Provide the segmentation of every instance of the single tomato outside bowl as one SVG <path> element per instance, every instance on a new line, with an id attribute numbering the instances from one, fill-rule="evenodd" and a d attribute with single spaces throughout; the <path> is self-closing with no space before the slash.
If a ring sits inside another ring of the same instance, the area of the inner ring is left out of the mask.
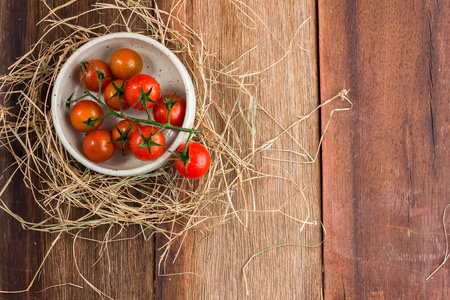
<path id="1" fill-rule="evenodd" d="M 172 155 L 169 151 L 174 151 L 187 140 L 189 133 L 165 128 L 163 132 L 166 142 L 166 147 L 164 153 L 154 161 L 145 162 L 138 159 L 130 152 L 123 156 L 121 151 L 117 150 L 109 160 L 99 163 L 92 162 L 86 157 L 83 151 L 83 142 L 85 134 L 76 130 L 70 122 L 69 111 L 66 107 L 66 101 L 73 92 L 74 99 L 83 95 L 84 91 L 79 79 L 80 62 L 96 59 L 102 60 L 108 63 L 113 53 L 118 49 L 127 48 L 135 51 L 142 57 L 143 63 L 142 74 L 147 74 L 155 78 L 161 86 L 161 95 L 177 92 L 177 94 L 186 99 L 186 111 L 182 128 L 192 128 L 195 119 L 196 101 L 194 88 L 190 77 L 185 67 L 173 52 L 160 43 L 149 37 L 134 33 L 112 33 L 93 39 L 82 46 L 71 55 L 61 69 L 56 79 L 52 93 L 52 117 L 57 135 L 66 149 L 78 162 L 91 169 L 102 174 L 118 176 L 133 176 L 148 173 L 164 165 Z M 117 122 L 122 120 L 110 114 L 103 122 L 100 128 L 111 132 Z M 125 111 L 126 115 L 141 119 L 148 119 L 146 111 L 139 111 L 131 108 Z M 82 99 L 91 100 L 88 96 Z M 107 113 L 106 108 L 103 113 Z"/>

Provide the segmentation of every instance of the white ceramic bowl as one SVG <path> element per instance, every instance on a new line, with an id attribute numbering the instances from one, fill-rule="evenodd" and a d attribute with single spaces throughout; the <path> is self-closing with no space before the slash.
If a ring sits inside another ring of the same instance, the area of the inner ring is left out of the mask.
<path id="1" fill-rule="evenodd" d="M 150 162 L 146 162 L 136 159 L 132 153 L 127 153 L 124 157 L 117 148 L 111 159 L 101 163 L 95 163 L 87 159 L 83 152 L 82 145 L 85 134 L 74 129 L 70 122 L 69 113 L 65 106 L 65 102 L 74 91 L 74 99 L 85 93 L 79 81 L 80 63 L 88 60 L 99 59 L 108 63 L 112 54 L 120 48 L 129 48 L 139 53 L 143 60 L 143 69 L 141 73 L 152 75 L 161 85 L 161 94 L 173 93 L 175 92 L 186 99 L 186 111 L 183 128 L 192 128 L 195 116 L 196 102 L 194 88 L 190 77 L 186 69 L 178 58 L 167 48 L 151 38 L 136 33 L 113 33 L 92 40 L 81 47 L 68 59 L 62 68 L 55 82 L 52 94 L 52 116 L 56 131 L 63 145 L 75 159 L 88 168 L 103 174 L 119 176 L 129 176 L 142 174 L 150 172 L 160 167 L 167 162 L 171 155 L 168 150 L 173 151 L 188 138 L 188 133 L 165 129 L 163 133 L 166 141 L 166 151 L 157 159 Z M 111 131 L 119 119 L 113 116 L 107 116 L 100 128 Z M 146 119 L 146 111 L 140 111 L 130 108 L 124 113 L 131 116 Z"/>

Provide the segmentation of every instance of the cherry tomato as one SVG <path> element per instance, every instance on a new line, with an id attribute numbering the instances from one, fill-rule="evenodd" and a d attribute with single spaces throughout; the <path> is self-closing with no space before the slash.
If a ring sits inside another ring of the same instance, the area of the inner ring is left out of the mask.
<path id="1" fill-rule="evenodd" d="M 180 100 L 180 96 L 172 94 L 166 94 L 157 101 L 161 105 L 155 105 L 153 108 L 153 114 L 154 120 L 160 123 L 167 123 L 168 119 L 168 112 L 166 106 L 163 101 L 164 97 L 171 99 L 173 96 L 173 102 L 178 101 L 172 108 L 170 111 L 170 124 L 178 127 L 182 126 L 184 119 L 186 108 L 186 101 L 184 98 Z"/>
<path id="2" fill-rule="evenodd" d="M 140 74 L 132 77 L 127 81 L 125 88 L 125 98 L 128 104 L 136 109 L 145 110 L 145 108 L 143 105 L 140 109 L 139 106 L 143 103 L 140 101 L 136 102 L 140 95 L 141 87 L 142 85 L 142 90 L 146 93 L 152 89 L 149 96 L 151 100 L 156 101 L 160 96 L 160 85 L 154 78 L 149 75 L 144 74 Z M 147 103 L 147 107 L 150 108 L 155 104 L 149 101 Z"/>
<path id="3" fill-rule="evenodd" d="M 115 83 L 116 87 L 120 88 L 125 85 L 124 84 L 124 80 L 120 79 L 116 79 L 107 85 L 104 91 L 103 96 L 105 103 L 112 109 L 116 111 L 120 111 L 119 100 L 120 99 L 116 96 L 113 97 L 114 94 L 116 94 L 116 90 L 113 85 Z M 122 95 L 120 100 L 120 104 L 122 108 L 122 110 L 126 110 L 130 107 L 126 101 L 124 95 Z"/>
<path id="4" fill-rule="evenodd" d="M 201 177 L 205 175 L 208 171 L 210 167 L 211 161 L 210 155 L 206 148 L 202 145 L 198 143 L 194 142 L 189 142 L 188 146 L 188 153 L 189 157 L 187 161 L 187 166 L 185 167 L 183 162 L 178 159 L 174 162 L 177 169 L 181 175 L 187 178 L 196 179 Z M 178 153 L 184 149 L 185 145 L 182 145 L 177 148 Z"/>
<path id="5" fill-rule="evenodd" d="M 94 120 L 98 118 L 103 117 L 103 111 L 101 107 L 98 103 L 88 100 L 81 100 L 74 105 L 70 111 L 70 118 L 71 122 L 75 129 L 82 132 L 87 132 L 87 125 L 81 122 L 89 121 L 88 119 Z M 102 124 L 103 120 L 100 120 L 93 125 L 97 128 Z M 94 129 L 90 126 L 89 131 L 91 131 Z"/>
<path id="6" fill-rule="evenodd" d="M 97 129 L 88 133 L 85 138 L 83 142 L 83 150 L 87 158 L 92 161 L 97 162 L 102 162 L 107 160 L 113 156 L 115 149 L 114 145 L 111 142 L 111 135 L 108 131 L 101 129 Z"/>
<path id="7" fill-rule="evenodd" d="M 142 59 L 139 54 L 130 49 L 124 48 L 118 50 L 111 55 L 110 64 L 111 71 L 117 78 L 124 79 L 128 79 L 135 75 L 139 74 L 143 68 L 143 64 Z"/>
<path id="8" fill-rule="evenodd" d="M 102 79 L 102 90 L 104 90 L 111 80 L 112 74 L 108 65 L 104 62 L 100 60 L 90 60 L 86 66 L 85 77 L 86 84 L 86 88 L 91 91 L 99 91 L 99 86 L 98 75 L 94 67 L 94 65 L 101 71 L 103 72 L 106 79 Z M 81 70 L 79 75 L 81 84 L 84 84 Z"/>
<path id="9" fill-rule="evenodd" d="M 131 127 L 129 131 L 127 136 L 128 140 L 129 140 L 131 136 L 137 129 L 137 128 L 141 127 L 141 124 L 137 122 L 133 122 L 133 123 L 129 120 L 123 120 L 119 122 L 118 122 L 112 131 L 112 140 L 114 140 L 120 137 L 120 133 L 118 132 L 116 127 L 118 127 L 120 131 L 120 132 L 124 133 L 130 126 L 131 123 Z M 122 150 L 122 142 L 118 141 L 119 142 L 114 142 L 114 145 L 117 149 Z M 129 142 L 126 142 L 123 149 L 125 152 L 130 150 Z"/>
<path id="10" fill-rule="evenodd" d="M 165 140 L 163 135 L 160 131 L 154 135 L 151 140 L 155 143 L 162 145 L 163 146 L 152 145 L 149 152 L 148 148 L 144 147 L 140 147 L 143 142 L 141 135 L 141 132 L 145 138 L 149 138 L 151 134 L 155 133 L 158 129 L 152 126 L 142 126 L 131 135 L 129 142 L 131 151 L 135 156 L 137 158 L 144 161 L 149 161 L 157 159 L 164 152 Z"/>

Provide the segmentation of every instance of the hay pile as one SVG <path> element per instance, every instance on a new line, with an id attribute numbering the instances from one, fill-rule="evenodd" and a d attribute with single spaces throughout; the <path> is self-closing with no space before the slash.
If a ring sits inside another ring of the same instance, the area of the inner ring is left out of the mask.
<path id="1" fill-rule="evenodd" d="M 239 192 L 247 202 L 253 195 L 252 179 L 272 176 L 255 169 L 252 161 L 260 152 L 270 149 L 280 136 L 309 117 L 315 110 L 261 145 L 257 145 L 256 119 L 258 111 L 266 112 L 257 103 L 254 94 L 257 73 L 238 75 L 232 64 L 224 65 L 205 49 L 203 38 L 175 16 L 156 7 L 149 7 L 138 1 L 115 1 L 114 4 L 97 3 L 90 10 L 79 15 L 66 18 L 58 17 L 58 11 L 73 2 L 49 10 L 49 14 L 39 22 L 46 25 L 43 35 L 31 50 L 9 68 L 9 73 L 0 77 L 0 92 L 4 100 L 0 108 L 0 137 L 1 147 L 6 148 L 17 161 L 12 167 L 23 174 L 26 186 L 31 189 L 36 201 L 48 217 L 37 224 L 28 222 L 10 210 L 0 198 L 0 207 L 21 222 L 24 228 L 48 232 L 59 232 L 115 224 L 120 226 L 137 225 L 145 232 L 161 232 L 169 236 L 167 229 L 158 225 L 175 221 L 182 225 L 183 231 L 170 234 L 171 239 L 181 235 L 185 231 L 203 224 L 212 226 L 223 223 L 232 218 L 236 218 L 244 224 L 233 204 L 232 195 Z M 61 67 L 74 51 L 87 42 L 101 35 L 117 31 L 125 31 L 142 33 L 160 42 L 177 54 L 187 68 L 196 87 L 197 109 L 194 127 L 200 131 L 193 139 L 208 145 L 212 159 L 210 171 L 203 179 L 192 181 L 181 178 L 170 164 L 148 174 L 126 178 L 103 175 L 87 169 L 75 161 L 62 146 L 54 130 L 50 110 L 51 92 L 52 86 Z M 117 18 L 110 24 L 94 24 L 87 28 L 77 25 L 77 19 L 82 15 L 101 13 L 115 14 Z M 213 90 L 222 90 L 232 89 L 236 94 L 236 102 L 231 110 L 225 111 L 220 104 L 211 97 Z M 21 144 L 24 156 L 16 156 L 12 143 Z M 336 96 L 321 105 L 327 104 L 336 99 L 345 99 L 348 91 L 344 90 Z M 319 149 L 315 155 L 304 155 L 306 162 L 315 162 Z M 251 141 L 241 141 L 243 129 L 252 137 Z M 62 37 L 49 43 L 45 39 L 51 34 Z M 303 220 L 301 224 L 314 224 Z M 244 204 L 245 212 L 249 211 L 248 206 Z M 14 113 L 19 106 L 19 115 Z"/>
<path id="2" fill-rule="evenodd" d="M 1 146 L 9 150 L 16 160 L 15 168 L 24 174 L 26 184 L 33 192 L 35 199 L 48 217 L 38 224 L 29 223 L 13 213 L 1 202 L 2 208 L 21 222 L 26 229 L 53 232 L 95 227 L 106 224 L 118 224 L 122 226 L 137 224 L 145 231 L 166 231 L 157 225 L 174 221 L 179 222 L 187 230 L 215 217 L 220 222 L 232 215 L 239 217 L 234 209 L 231 194 L 236 191 L 242 190 L 244 183 L 257 175 L 251 163 L 252 159 L 259 150 L 253 145 L 249 147 L 239 139 L 237 125 L 244 123 L 251 134 L 256 134 L 254 129 L 256 106 L 248 85 L 244 84 L 243 79 L 217 68 L 221 64 L 204 48 L 202 38 L 181 21 L 161 10 L 130 1 L 126 3 L 118 1 L 114 4 L 97 4 L 86 14 L 115 13 L 118 17 L 114 23 L 102 25 L 95 24 L 88 28 L 77 26 L 76 21 L 78 16 L 62 19 L 57 14 L 62 7 L 55 8 L 39 23 L 48 24 L 43 35 L 30 51 L 9 68 L 10 72 L 0 78 L 2 96 L 5 100 L 1 108 Z M 141 32 L 164 44 L 180 57 L 190 73 L 196 89 L 197 110 L 194 128 L 201 131 L 194 139 L 208 145 L 212 158 L 211 169 L 204 178 L 194 181 L 183 179 L 169 164 L 149 174 L 125 178 L 103 175 L 87 169 L 75 161 L 62 146 L 53 128 L 50 106 L 52 86 L 61 67 L 74 51 L 86 42 L 101 35 L 115 31 Z M 211 97 L 212 90 L 218 86 L 222 89 L 233 88 L 239 93 L 233 112 L 225 112 Z M 16 157 L 13 147 L 14 142 L 22 145 L 25 155 Z M 213 216 L 208 208 L 212 203 L 221 206 L 220 215 Z M 49 44 L 45 43 L 45 37 L 56 32 L 56 36 L 64 36 Z M 163 19 L 178 23 L 177 28 L 182 28 L 183 34 L 169 27 Z M 20 115 L 12 113 L 14 106 L 20 106 Z M 14 97 L 19 99 L 16 103 L 8 100 Z"/>

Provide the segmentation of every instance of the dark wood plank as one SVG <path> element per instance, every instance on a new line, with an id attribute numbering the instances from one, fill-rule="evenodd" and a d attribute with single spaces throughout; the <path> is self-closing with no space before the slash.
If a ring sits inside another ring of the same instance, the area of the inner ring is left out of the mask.
<path id="1" fill-rule="evenodd" d="M 323 217 L 329 236 L 324 248 L 325 280 L 325 299 L 450 299 L 450 267 L 444 267 L 429 280 L 424 280 L 443 261 L 445 246 L 442 224 L 442 213 L 450 198 L 450 124 L 448 55 L 450 51 L 448 38 L 450 5 L 445 1 L 357 1 L 319 0 L 319 40 L 321 99 L 327 99 L 345 86 L 351 89 L 350 95 L 355 105 L 351 112 L 337 115 L 324 142 L 323 153 Z M 321 119 L 324 127 L 327 121 L 326 112 Z"/>
<path id="2" fill-rule="evenodd" d="M 74 254 L 81 274 L 102 292 L 115 299 L 148 299 L 154 297 L 154 240 L 147 241 L 141 236 L 135 239 L 110 243 L 104 252 L 100 244 L 79 238 L 75 241 L 73 236 L 64 234 L 57 243 L 47 259 L 37 280 L 29 293 L 13 295 L 0 295 L 0 299 L 99 299 L 98 294 L 85 283 L 80 276 L 75 265 Z M 0 216 L 1 239 L 0 246 L 0 290 L 21 290 L 27 287 L 38 268 L 41 261 L 57 235 L 53 234 L 42 234 L 30 231 L 23 231 L 18 222 L 1 211 Z M 0 41 L 2 46 L 1 57 L 1 73 L 19 57 L 28 51 L 30 46 L 35 43 L 43 32 L 45 24 L 35 27 L 36 22 L 49 13 L 42 1 L 0 1 Z M 42 220 L 43 216 L 23 182 L 22 174 L 17 174 L 1 198 L 11 210 L 27 220 L 36 222 Z M 87 26 L 97 23 L 110 24 L 118 15 L 105 13 L 92 13 L 76 19 L 78 25 Z M 79 1 L 59 11 L 58 15 L 62 18 L 72 16 L 90 9 L 95 0 Z M 90 231 L 81 232 L 80 237 L 103 240 L 110 227 L 103 227 Z M 0 149 L 0 169 L 3 170 L 13 162 L 13 158 L 4 149 Z M 121 238 L 133 238 L 141 229 L 137 227 L 124 228 Z M 56 31 L 49 35 L 47 41 L 51 41 L 64 35 L 63 31 Z M 64 0 L 45 1 L 53 8 L 65 3 Z M 4 173 L 0 183 L 2 188 L 13 169 Z M 113 236 L 120 228 L 115 228 L 110 232 L 109 237 Z M 24 153 L 16 144 L 18 154 Z M 83 287 L 75 287 L 67 283 Z"/>
<path id="3" fill-rule="evenodd" d="M 271 246 L 284 243 L 318 243 L 321 239 L 321 227 L 317 226 L 301 232 L 299 224 L 279 215 L 253 213 L 249 215 L 248 228 L 244 228 L 237 220 L 211 230 L 191 233 L 175 246 L 166 262 L 164 271 L 169 274 L 188 272 L 196 273 L 198 277 L 191 274 L 157 277 L 156 286 L 157 299 L 319 299 L 322 292 L 322 273 L 321 248 L 309 249 L 298 247 L 285 247 L 266 252 L 254 259 L 247 269 L 249 295 L 247 297 L 241 268 L 253 254 Z M 318 88 L 317 75 L 315 1 L 284 1 L 282 6 L 273 1 L 244 1 L 261 19 L 257 18 L 252 12 L 237 1 L 220 0 L 222 1 L 203 0 L 199 1 L 182 1 L 174 12 L 196 32 L 204 35 L 205 46 L 225 64 L 232 62 L 246 51 L 256 46 L 237 66 L 242 66 L 241 72 L 262 70 L 282 58 L 290 42 L 301 23 L 311 15 L 310 20 L 295 39 L 293 51 L 280 63 L 261 76 L 264 80 L 257 94 L 258 102 L 279 121 L 286 126 L 318 105 Z M 249 204 L 250 209 L 282 209 L 286 212 L 301 218 L 307 215 L 307 210 L 299 192 L 288 181 L 262 180 L 255 183 L 255 205 Z M 311 206 L 310 220 L 320 220 L 320 166 L 289 163 L 281 163 L 280 166 L 290 173 L 298 184 L 303 187 L 310 185 L 306 192 Z M 317 115 L 304 126 L 291 131 L 293 135 L 310 149 L 315 149 L 319 138 L 319 120 Z M 236 101 L 236 94 L 229 90 L 221 93 L 213 88 L 213 99 L 223 100 L 223 109 L 230 109 Z M 283 176 L 287 174 L 274 162 L 257 159 L 255 163 L 262 170 Z M 298 149 L 291 140 L 282 138 L 275 148 Z M 244 200 L 240 193 L 233 193 L 233 199 L 236 209 L 244 208 Z M 169 11 L 177 1 L 157 1 L 159 7 Z M 274 136 L 259 127 L 259 143 Z M 251 141 L 248 133 L 242 129 L 239 133 L 244 143 Z M 165 237 L 156 237 L 157 249 L 166 242 Z M 181 250 L 174 264 L 173 259 L 181 244 Z M 249 14 L 255 23 L 250 21 L 242 12 Z M 299 49 L 296 44 L 309 50 L 309 53 Z M 286 159 L 299 160 L 294 154 Z"/>
<path id="4" fill-rule="evenodd" d="M 43 235 L 38 232 L 24 231 L 19 223 L 4 212 L 0 210 L 0 290 L 13 291 L 26 289 L 39 265 L 41 254 L 41 247 Z M 35 42 L 38 32 L 34 25 L 38 19 L 38 3 L 29 1 L 0 1 L 0 43 L 1 47 L 0 56 L 0 73 L 4 74 L 10 64 L 28 50 L 30 45 Z M 22 217 L 31 221 L 38 221 L 42 215 L 35 204 L 29 191 L 23 188 L 23 178 L 20 174 L 12 177 L 10 184 L 0 197 L 13 211 L 19 212 Z M 7 169 L 14 161 L 12 155 L 6 155 L 6 150 L 0 148 L 0 168 L 2 172 L 0 180 L 0 191 L 13 174 L 14 167 Z M 22 294 L 0 295 L 0 299 L 33 299 L 33 293 Z M 17 146 L 17 155 L 24 155 L 23 151 Z M 0 101 L 4 101 L 0 95 Z"/>

